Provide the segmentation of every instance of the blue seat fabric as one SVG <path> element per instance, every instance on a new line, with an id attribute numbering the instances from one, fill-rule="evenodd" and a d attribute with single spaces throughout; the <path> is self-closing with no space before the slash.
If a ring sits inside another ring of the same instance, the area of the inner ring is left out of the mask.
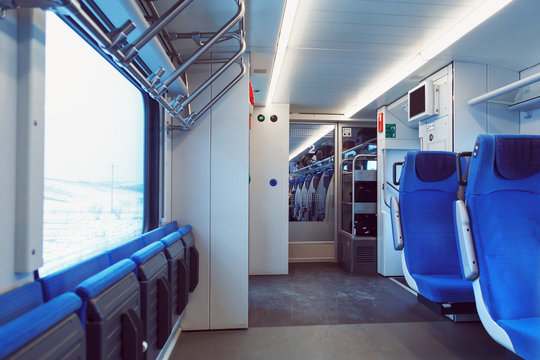
<path id="1" fill-rule="evenodd" d="M 155 242 L 151 244 L 138 251 L 131 256 L 131 260 L 138 266 L 144 263 L 154 256 L 160 252 L 162 252 L 164 248 L 164 245 L 160 242 Z"/>
<path id="2" fill-rule="evenodd" d="M 144 247 L 143 237 L 139 237 L 129 242 L 115 248 L 107 252 L 108 257 L 111 265 L 116 263 L 124 259 L 128 259 L 134 253 L 138 251 Z"/>
<path id="3" fill-rule="evenodd" d="M 470 216 L 479 270 L 479 281 L 486 306 L 493 320 L 506 331 L 518 355 L 527 358 L 540 358 L 539 340 L 540 326 L 540 266 L 540 171 L 532 174 L 530 168 L 538 170 L 537 160 L 533 159 L 540 149 L 540 136 L 498 135 L 480 135 L 477 139 L 478 149 L 471 159 L 466 200 Z"/>
<path id="4" fill-rule="evenodd" d="M 31 310 L 0 327 L 0 338 L 2 342 L 2 346 L 0 346 L 0 358 L 3 359 L 16 351 L 40 335 L 71 314 L 76 312 L 81 307 L 81 299 L 73 293 L 69 292 L 57 297 Z"/>
<path id="5" fill-rule="evenodd" d="M 421 295 L 435 302 L 474 302 L 474 296 L 471 283 L 462 278 L 454 226 L 453 202 L 457 200 L 458 185 L 455 170 L 455 154 L 446 152 L 409 152 L 406 156 L 405 163 L 401 173 L 399 200 L 404 241 L 404 254 L 408 270 L 415 281 Z M 416 159 L 422 159 L 417 164 Z"/>
<path id="6" fill-rule="evenodd" d="M 12 320 L 24 314 L 34 308 L 35 308 L 44 302 L 42 286 L 40 282 L 32 282 L 19 287 L 0 296 L 0 325 L 3 325 Z"/>
<path id="7" fill-rule="evenodd" d="M 73 292 L 77 286 L 83 281 L 105 269 L 109 266 L 109 261 L 106 254 L 102 254 L 76 265 L 52 274 L 40 280 L 43 286 L 44 300 L 48 301 L 66 292 Z"/>

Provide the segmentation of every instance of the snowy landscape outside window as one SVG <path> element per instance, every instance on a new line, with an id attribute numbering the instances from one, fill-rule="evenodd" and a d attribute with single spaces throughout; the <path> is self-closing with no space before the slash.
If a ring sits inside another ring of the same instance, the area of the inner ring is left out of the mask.
<path id="1" fill-rule="evenodd" d="M 141 92 L 54 14 L 48 12 L 46 20 L 46 69 L 45 150 L 43 267 L 39 270 L 42 276 L 75 264 L 111 249 L 140 235 L 143 229 L 144 179 L 144 102 Z"/>

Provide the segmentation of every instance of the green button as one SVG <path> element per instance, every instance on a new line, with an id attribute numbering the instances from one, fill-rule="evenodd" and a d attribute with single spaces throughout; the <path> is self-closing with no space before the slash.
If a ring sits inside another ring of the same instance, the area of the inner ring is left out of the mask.
<path id="1" fill-rule="evenodd" d="M 261 122 L 265 120 L 265 116 L 261 114 L 259 114 L 257 118 L 259 122 L 260 121 Z"/>

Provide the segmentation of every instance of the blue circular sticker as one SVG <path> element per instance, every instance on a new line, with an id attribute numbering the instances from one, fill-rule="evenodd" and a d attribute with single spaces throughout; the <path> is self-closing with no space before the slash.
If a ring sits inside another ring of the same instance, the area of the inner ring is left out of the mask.
<path id="1" fill-rule="evenodd" d="M 270 181 L 270 185 L 274 187 L 275 186 L 277 185 L 277 180 L 275 179 L 271 179 Z"/>

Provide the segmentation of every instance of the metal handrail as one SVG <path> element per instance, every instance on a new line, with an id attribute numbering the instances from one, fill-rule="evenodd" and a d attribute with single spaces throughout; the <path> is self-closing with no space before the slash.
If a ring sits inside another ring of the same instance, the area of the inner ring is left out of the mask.
<path id="1" fill-rule="evenodd" d="M 0 9 L 13 9 L 21 7 L 32 8 L 39 8 L 53 11 L 63 18 L 67 16 L 74 21 L 98 44 L 102 51 L 112 57 L 116 63 L 120 66 L 153 98 L 175 119 L 179 121 L 180 126 L 172 127 L 188 130 L 199 117 L 210 108 L 245 75 L 246 70 L 242 57 L 246 49 L 244 30 L 245 0 L 236 0 L 238 7 L 236 14 L 180 66 L 173 71 L 165 80 L 160 81 L 165 71 L 162 67 L 147 75 L 140 67 L 139 51 L 157 35 L 194 0 L 179 0 L 161 16 L 132 43 L 127 43 L 127 37 L 136 27 L 133 21 L 128 20 L 120 27 L 107 30 L 112 27 L 103 14 L 88 14 L 85 10 L 87 0 L 0 0 Z M 172 100 L 167 98 L 169 87 L 206 53 L 214 44 L 231 39 L 238 39 L 240 46 L 239 50 L 228 60 L 192 94 L 188 95 L 188 88 L 182 83 L 181 93 Z M 223 90 L 198 112 L 191 112 L 189 104 L 237 61 L 241 67 L 241 72 Z M 233 33 L 229 32 L 235 24 L 239 24 L 239 30 Z M 188 110 L 187 118 L 183 118 L 182 114 L 187 106 Z M 205 33 L 205 37 L 210 35 Z"/>

